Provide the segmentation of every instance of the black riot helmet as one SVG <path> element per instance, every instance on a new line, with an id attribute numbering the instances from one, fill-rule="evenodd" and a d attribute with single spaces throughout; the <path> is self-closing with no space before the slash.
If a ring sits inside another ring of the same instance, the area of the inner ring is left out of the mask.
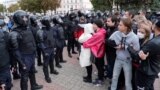
<path id="1" fill-rule="evenodd" d="M 41 24 L 47 27 L 51 27 L 50 20 L 51 20 L 49 16 L 43 16 L 41 20 Z"/>
<path id="2" fill-rule="evenodd" d="M 76 18 L 78 16 L 74 13 L 70 13 L 72 14 L 69 14 L 69 19 L 72 20 Z"/>
<path id="3" fill-rule="evenodd" d="M 30 24 L 34 26 L 37 26 L 37 16 L 34 15 L 30 17 Z"/>
<path id="4" fill-rule="evenodd" d="M 28 16 L 26 12 L 21 10 L 19 10 L 15 12 L 13 16 L 13 19 L 16 25 L 17 24 L 19 26 L 24 26 L 25 28 L 28 24 Z"/>
<path id="5" fill-rule="evenodd" d="M 63 24 L 63 21 L 61 17 L 59 16 L 53 16 L 52 20 L 54 24 Z"/>
<path id="6" fill-rule="evenodd" d="M 5 27 L 5 23 L 3 19 L 0 19 L 0 27 L 1 29 L 4 25 Z"/>

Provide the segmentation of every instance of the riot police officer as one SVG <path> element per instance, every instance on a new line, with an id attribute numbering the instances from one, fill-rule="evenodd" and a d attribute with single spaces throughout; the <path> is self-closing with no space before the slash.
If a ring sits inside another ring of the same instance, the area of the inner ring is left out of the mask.
<path id="1" fill-rule="evenodd" d="M 62 19 L 58 16 L 54 16 L 52 20 L 54 24 L 53 31 L 55 34 L 56 32 L 56 37 L 55 35 L 56 41 L 56 54 L 55 55 L 56 67 L 61 68 L 62 66 L 58 63 L 66 63 L 65 59 L 64 61 L 63 58 L 63 49 L 65 45 L 65 38 L 64 34 L 63 23 Z"/>
<path id="2" fill-rule="evenodd" d="M 5 32 L 4 33 L 3 28 L 5 24 L 5 23 L 1 18 L 0 23 L 0 88 L 5 88 L 5 90 L 11 90 L 11 85 L 12 87 L 11 81 L 10 66 L 10 61 L 8 49 L 8 36 L 7 32 Z"/>
<path id="3" fill-rule="evenodd" d="M 37 31 L 41 28 L 38 26 L 37 17 L 38 16 L 33 15 L 35 16 L 31 16 L 30 19 L 30 23 L 29 27 L 31 30 L 34 36 L 36 42 L 36 46 L 38 43 L 36 39 L 36 37 Z M 38 66 L 40 66 L 42 65 L 41 55 L 41 51 L 39 47 L 37 45 L 37 56 L 38 64 L 37 62 Z"/>
<path id="4" fill-rule="evenodd" d="M 67 26 L 67 34 L 68 36 L 67 37 L 68 41 L 67 46 L 68 56 L 71 57 L 72 57 L 71 52 L 71 48 L 72 50 L 72 54 L 77 54 L 77 51 L 76 53 L 74 49 L 75 41 L 74 32 L 76 29 L 76 22 L 74 21 L 76 17 L 76 14 L 75 13 L 71 13 L 69 16 L 69 21 L 66 23 L 68 23 Z"/>
<path id="5" fill-rule="evenodd" d="M 41 48 L 43 56 L 44 61 L 43 64 L 43 70 L 45 77 L 46 82 L 50 83 L 52 82 L 50 77 L 49 76 L 48 66 L 50 66 L 50 70 L 51 74 L 56 74 L 57 76 L 58 72 L 54 69 L 53 58 L 54 60 L 54 53 L 55 39 L 53 37 L 53 30 L 51 28 L 50 19 L 51 18 L 47 16 L 43 16 L 41 21 L 42 25 L 43 25 L 41 31 L 40 29 L 37 33 L 38 46 Z"/>
<path id="6" fill-rule="evenodd" d="M 33 34 L 32 34 L 31 30 L 29 30 L 27 26 L 28 26 L 28 20 L 26 12 L 24 11 L 19 10 L 14 13 L 13 18 L 15 25 L 15 26 L 9 36 L 10 41 L 11 45 L 12 46 L 10 46 L 14 55 L 19 62 L 20 64 L 21 69 L 20 71 L 21 75 L 21 79 L 20 84 L 21 90 L 28 90 L 28 78 L 30 79 L 31 89 L 32 90 L 40 89 L 44 87 L 43 86 L 36 83 L 35 75 L 35 71 L 34 67 L 35 59 L 36 46 Z"/>

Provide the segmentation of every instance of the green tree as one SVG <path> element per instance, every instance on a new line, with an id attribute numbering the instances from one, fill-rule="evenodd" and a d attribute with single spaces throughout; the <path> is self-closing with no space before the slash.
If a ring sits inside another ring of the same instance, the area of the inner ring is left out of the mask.
<path id="1" fill-rule="evenodd" d="M 14 12 L 19 9 L 19 4 L 17 3 L 18 4 L 13 4 L 8 8 L 7 8 L 9 12 Z"/>
<path id="2" fill-rule="evenodd" d="M 94 10 L 99 10 L 103 11 L 108 10 L 112 10 L 113 2 L 113 0 L 90 0 L 94 8 Z"/>
<path id="3" fill-rule="evenodd" d="M 5 7 L 4 6 L 3 4 L 0 4 L 0 12 L 3 12 Z"/>
<path id="4" fill-rule="evenodd" d="M 20 0 L 19 2 L 21 9 L 26 10 L 32 12 L 41 12 L 41 8 L 42 10 L 41 5 L 41 1 L 43 0 Z"/>
<path id="5" fill-rule="evenodd" d="M 150 6 L 151 10 L 155 11 L 159 10 L 160 6 L 160 0 L 152 0 L 152 4 Z"/>
<path id="6" fill-rule="evenodd" d="M 41 0 L 42 2 L 41 3 L 42 9 L 44 12 L 44 13 L 48 10 L 56 10 L 56 8 L 60 7 L 61 0 Z"/>
<path id="7" fill-rule="evenodd" d="M 42 10 L 45 14 L 47 10 L 56 10 L 56 8 L 60 7 L 61 0 L 20 0 L 20 3 L 19 1 L 21 8 L 21 9 L 26 10 L 32 12 L 42 12 Z"/>

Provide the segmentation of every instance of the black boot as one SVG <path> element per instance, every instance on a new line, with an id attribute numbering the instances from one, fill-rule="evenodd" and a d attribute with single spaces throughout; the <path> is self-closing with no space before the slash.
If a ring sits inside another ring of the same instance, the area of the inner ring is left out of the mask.
<path id="1" fill-rule="evenodd" d="M 51 83 L 52 81 L 50 77 L 46 77 L 45 79 L 47 83 Z"/>
<path id="2" fill-rule="evenodd" d="M 68 61 L 62 60 L 61 59 L 60 63 L 66 63 Z"/>
<path id="3" fill-rule="evenodd" d="M 39 61 L 38 66 L 42 66 L 43 64 L 44 63 L 40 62 Z"/>
<path id="4" fill-rule="evenodd" d="M 72 58 L 72 56 L 69 52 L 68 56 L 71 58 Z"/>
<path id="5" fill-rule="evenodd" d="M 13 79 L 16 80 L 21 78 L 20 75 L 20 73 L 19 75 L 17 71 L 16 71 L 14 72 L 13 73 Z"/>
<path id="6" fill-rule="evenodd" d="M 29 73 L 30 82 L 31 86 L 31 90 L 35 90 L 43 88 L 43 85 L 39 85 L 36 83 L 35 72 L 34 74 L 34 69 L 33 67 L 33 72 Z"/>
<path id="7" fill-rule="evenodd" d="M 72 54 L 79 54 L 77 52 L 73 51 Z"/>
<path id="8" fill-rule="evenodd" d="M 30 88 L 32 89 L 30 90 L 36 90 L 44 88 L 43 87 L 43 85 L 40 85 L 36 84 Z"/>
<path id="9" fill-rule="evenodd" d="M 66 63 L 67 61 L 63 59 L 63 55 L 61 51 L 60 60 L 59 62 L 62 63 Z"/>
<path id="10" fill-rule="evenodd" d="M 59 64 L 60 65 L 56 65 L 57 68 L 61 68 L 63 67 Z"/>
<path id="11" fill-rule="evenodd" d="M 57 75 L 60 74 L 55 70 L 54 70 L 49 73 Z"/>
<path id="12" fill-rule="evenodd" d="M 88 77 L 83 77 L 83 81 L 87 83 L 92 83 L 92 79 L 91 78 L 87 76 Z"/>

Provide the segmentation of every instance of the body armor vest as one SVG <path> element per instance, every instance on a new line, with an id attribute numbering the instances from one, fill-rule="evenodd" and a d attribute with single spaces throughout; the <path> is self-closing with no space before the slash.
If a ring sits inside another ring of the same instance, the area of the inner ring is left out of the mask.
<path id="1" fill-rule="evenodd" d="M 33 54 L 31 53 L 35 52 L 36 48 L 36 46 L 33 34 L 32 34 L 31 30 L 25 29 L 27 30 L 14 30 L 18 32 L 19 36 L 19 49 L 21 53 L 26 54 Z"/>

